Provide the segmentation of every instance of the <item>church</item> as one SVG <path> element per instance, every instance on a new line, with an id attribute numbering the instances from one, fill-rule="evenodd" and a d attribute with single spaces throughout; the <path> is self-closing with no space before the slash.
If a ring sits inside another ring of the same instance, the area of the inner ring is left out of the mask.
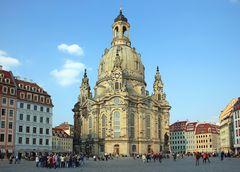
<path id="1" fill-rule="evenodd" d="M 163 83 L 157 66 L 153 88 L 153 92 L 150 96 L 146 89 L 145 74 L 145 68 L 141 60 L 141 56 L 131 44 L 129 33 L 130 31 L 130 25 L 127 18 L 123 14 L 122 9 L 120 9 L 120 13 L 115 19 L 112 28 L 113 38 L 109 49 L 105 49 L 98 68 L 98 79 L 94 88 L 94 95 L 92 95 L 86 70 L 85 70 L 80 89 L 80 94 L 76 103 L 72 111 L 74 112 L 74 135 L 73 146 L 74 152 L 81 152 L 89 155 L 106 153 L 116 155 L 128 155 L 150 153 L 169 152 L 169 119 L 171 107 L 166 99 L 166 95 L 163 90 Z"/>

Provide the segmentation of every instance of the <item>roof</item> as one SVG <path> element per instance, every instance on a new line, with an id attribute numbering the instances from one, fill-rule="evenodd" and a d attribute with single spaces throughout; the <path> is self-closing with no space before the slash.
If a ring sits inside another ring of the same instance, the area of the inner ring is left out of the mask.
<path id="1" fill-rule="evenodd" d="M 234 105 L 233 110 L 234 108 L 234 111 L 240 110 L 240 96 L 237 101 Z"/>
<path id="2" fill-rule="evenodd" d="M 185 131 L 187 121 L 180 121 L 176 122 L 174 124 L 170 125 L 170 132 L 176 132 Z"/>
<path id="3" fill-rule="evenodd" d="M 65 122 L 61 124 L 55 127 L 55 128 L 59 129 L 68 130 L 72 128 L 74 126 L 70 124 L 69 124 L 66 122 Z"/>
<path id="4" fill-rule="evenodd" d="M 197 123 L 198 122 L 187 122 L 185 130 L 187 132 L 195 131 L 195 130 Z"/>
<path id="5" fill-rule="evenodd" d="M 15 83 L 13 75 L 11 71 L 8 71 L 0 69 L 0 76 L 1 80 L 0 78 L 0 83 L 4 83 L 3 84 L 15 86 Z"/>
<path id="6" fill-rule="evenodd" d="M 120 8 L 120 12 L 119 15 L 115 18 L 114 22 L 121 21 L 123 21 L 128 22 L 127 18 L 122 14 L 122 10 Z"/>
<path id="7" fill-rule="evenodd" d="M 221 121 L 230 116 L 233 110 L 233 107 L 238 100 L 238 98 L 234 98 L 236 99 L 232 99 L 231 101 L 225 108 L 221 113 L 219 119 L 220 117 L 220 121 Z"/>
<path id="8" fill-rule="evenodd" d="M 210 133 L 215 134 L 219 134 L 220 127 L 218 125 L 207 123 L 199 123 L 201 124 L 197 124 L 196 129 L 195 135 L 196 134 L 206 134 Z"/>
<path id="9" fill-rule="evenodd" d="M 71 138 L 63 129 L 57 128 L 52 128 L 52 135 L 57 137 L 64 138 Z"/>

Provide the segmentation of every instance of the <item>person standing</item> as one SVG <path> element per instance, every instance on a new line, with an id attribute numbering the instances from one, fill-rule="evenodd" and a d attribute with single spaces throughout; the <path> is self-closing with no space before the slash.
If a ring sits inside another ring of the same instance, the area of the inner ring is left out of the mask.
<path id="1" fill-rule="evenodd" d="M 221 161 L 223 161 L 225 154 L 224 156 L 224 151 L 222 151 L 221 154 Z"/>
<path id="2" fill-rule="evenodd" d="M 195 165 L 198 166 L 199 166 L 199 160 L 201 156 L 199 152 L 196 152 L 195 155 L 196 162 Z"/>

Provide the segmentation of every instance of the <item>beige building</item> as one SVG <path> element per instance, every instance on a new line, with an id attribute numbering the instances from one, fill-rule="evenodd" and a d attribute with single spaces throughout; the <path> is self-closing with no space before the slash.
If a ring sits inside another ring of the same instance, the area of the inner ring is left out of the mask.
<path id="1" fill-rule="evenodd" d="M 154 91 L 151 97 L 146 89 L 145 74 L 145 68 L 141 60 L 141 56 L 131 44 L 129 35 L 130 25 L 126 17 L 122 13 L 120 9 L 120 13 L 114 21 L 112 28 L 113 36 L 111 48 L 105 50 L 100 62 L 98 70 L 98 79 L 94 88 L 94 96 L 92 96 L 86 71 L 85 72 L 80 89 L 80 94 L 78 101 L 75 105 L 73 110 L 74 114 L 74 151 L 78 152 L 82 151 L 88 154 L 100 154 L 105 152 L 115 154 L 119 154 L 130 155 L 134 153 L 140 153 L 165 151 L 169 151 L 169 111 L 171 107 L 166 99 L 166 95 L 163 91 L 163 84 L 158 67 L 156 73 L 153 88 Z"/>
<path id="2" fill-rule="evenodd" d="M 196 144 L 195 133 L 197 122 L 187 122 L 186 125 L 185 133 L 186 145 L 186 153 L 191 153 L 195 152 L 196 147 L 195 149 Z"/>
<path id="3" fill-rule="evenodd" d="M 195 133 L 196 141 L 195 150 L 199 152 L 208 152 L 210 153 L 215 152 L 219 152 L 220 148 L 219 142 L 220 144 L 219 135 L 219 126 L 213 124 L 205 123 L 200 123 L 198 124 L 197 124 Z"/>
<path id="4" fill-rule="evenodd" d="M 63 153 L 72 152 L 73 148 L 73 138 L 65 132 L 64 131 L 63 129 L 56 128 L 52 128 L 52 152 L 53 152 Z"/>
<path id="5" fill-rule="evenodd" d="M 238 99 L 236 98 L 232 100 L 221 113 L 219 118 L 220 124 L 220 139 L 221 151 L 224 151 L 225 153 L 230 152 L 230 153 L 234 151 L 233 142 L 234 144 L 234 137 L 233 122 L 233 118 L 232 114 L 234 105 L 237 101 Z"/>

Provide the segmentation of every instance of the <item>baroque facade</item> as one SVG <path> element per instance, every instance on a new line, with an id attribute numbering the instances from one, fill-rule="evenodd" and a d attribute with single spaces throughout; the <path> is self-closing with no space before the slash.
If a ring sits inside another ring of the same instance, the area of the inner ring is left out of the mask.
<path id="1" fill-rule="evenodd" d="M 113 36 L 111 48 L 105 50 L 100 62 L 98 70 L 98 80 L 94 89 L 94 96 L 92 95 L 86 70 L 83 77 L 78 100 L 73 109 L 74 115 L 74 151 L 79 152 L 81 151 L 88 154 L 101 154 L 105 152 L 113 154 L 131 155 L 134 153 L 142 154 L 148 152 L 169 151 L 169 112 L 171 107 L 166 99 L 166 95 L 163 91 L 163 85 L 158 66 L 156 72 L 152 95 L 150 95 L 146 89 L 145 74 L 145 68 L 142 63 L 140 54 L 131 45 L 129 36 L 130 26 L 126 17 L 122 13 L 120 9 L 120 13 L 114 21 L 112 28 Z"/>

